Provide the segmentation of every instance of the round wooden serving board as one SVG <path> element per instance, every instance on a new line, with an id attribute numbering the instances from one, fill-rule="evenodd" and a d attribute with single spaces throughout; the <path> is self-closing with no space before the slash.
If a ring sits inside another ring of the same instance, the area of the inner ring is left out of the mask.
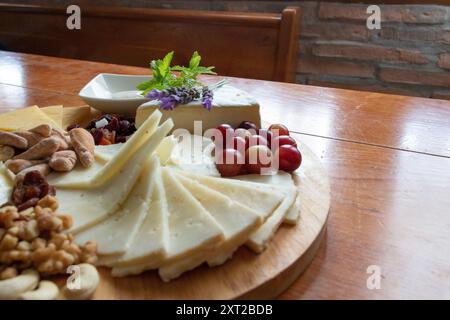
<path id="1" fill-rule="evenodd" d="M 220 266 L 211 268 L 202 266 L 184 274 L 179 278 L 165 284 L 159 277 L 156 271 L 149 271 L 137 276 L 118 278 L 111 277 L 109 268 L 100 268 L 101 282 L 93 298 L 98 299 L 255 299 L 268 299 L 275 298 L 292 284 L 310 263 L 318 248 L 322 237 L 325 232 L 330 203 L 330 190 L 328 177 L 319 160 L 306 145 L 299 142 L 299 148 L 302 152 L 303 158 L 302 166 L 297 171 L 295 175 L 295 181 L 300 191 L 301 199 L 301 216 L 298 224 L 294 226 L 282 225 L 277 232 L 266 251 L 260 254 L 256 254 L 243 247 L 236 252 L 231 260 Z"/>

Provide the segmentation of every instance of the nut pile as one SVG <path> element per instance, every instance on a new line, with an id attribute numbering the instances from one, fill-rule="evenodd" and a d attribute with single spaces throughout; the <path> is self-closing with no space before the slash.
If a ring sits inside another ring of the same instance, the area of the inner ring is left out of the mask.
<path id="1" fill-rule="evenodd" d="M 85 167 L 90 167 L 94 161 L 94 139 L 88 131 L 82 128 L 77 128 L 72 130 L 68 133 L 62 130 L 43 124 L 26 131 L 6 132 L 0 132 L 0 161 L 4 161 L 7 168 L 17 175 L 17 179 L 21 179 L 26 172 L 37 170 L 44 176 L 52 170 L 62 172 L 71 171 L 75 166 L 78 160 Z"/>
<path id="2" fill-rule="evenodd" d="M 73 235 L 63 232 L 71 227 L 72 223 L 71 216 L 56 213 L 58 206 L 56 198 L 47 194 L 44 198 L 40 199 L 34 207 L 30 207 L 24 210 L 20 210 L 15 206 L 7 206 L 0 208 L 0 280 L 16 277 L 22 270 L 33 268 L 43 275 L 61 274 L 66 272 L 68 266 L 81 263 L 95 264 L 97 257 L 97 243 L 88 241 L 84 246 L 79 246 L 73 242 Z"/>

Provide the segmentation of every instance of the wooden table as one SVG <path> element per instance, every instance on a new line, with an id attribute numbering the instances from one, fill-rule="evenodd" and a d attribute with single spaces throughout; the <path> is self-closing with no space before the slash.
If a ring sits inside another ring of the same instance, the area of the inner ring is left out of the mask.
<path id="1" fill-rule="evenodd" d="M 280 298 L 285 299 L 363 299 L 450 298 L 450 102 L 420 98 L 243 79 L 230 78 L 232 84 L 251 92 L 261 103 L 263 121 L 285 124 L 321 158 L 331 178 L 332 201 L 327 233 L 317 255 L 308 269 Z M 0 112 L 35 104 L 42 106 L 58 104 L 73 106 L 83 104 L 77 95 L 82 86 L 98 73 L 148 74 L 148 69 L 7 52 L 0 52 Z M 367 270 L 373 264 L 381 269 L 381 289 L 367 289 L 368 276 Z"/>

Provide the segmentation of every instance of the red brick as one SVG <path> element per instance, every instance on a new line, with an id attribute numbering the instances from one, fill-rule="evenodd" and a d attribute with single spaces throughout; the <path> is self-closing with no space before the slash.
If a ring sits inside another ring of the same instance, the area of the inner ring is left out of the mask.
<path id="1" fill-rule="evenodd" d="M 446 87 L 450 87 L 450 72 L 438 72 L 424 71 L 403 69 L 393 68 L 387 67 L 385 68 L 381 68 L 379 73 L 379 77 L 382 81 L 398 83 L 413 84 L 421 84 L 426 85 Z"/>
<path id="2" fill-rule="evenodd" d="M 319 22 L 321 23 L 307 24 L 303 24 L 301 31 L 301 36 L 304 37 L 314 38 L 318 38 L 322 40 L 358 40 L 363 41 L 367 40 L 369 35 L 369 31 L 365 25 L 346 24 L 338 23 L 333 23 Z"/>
<path id="3" fill-rule="evenodd" d="M 440 54 L 438 58 L 438 66 L 445 69 L 450 69 L 450 53 L 443 53 L 445 54 Z"/>
<path id="4" fill-rule="evenodd" d="M 336 57 L 353 59 L 373 61 L 405 62 L 408 63 L 421 64 L 425 64 L 429 62 L 428 58 L 425 55 L 418 51 L 405 49 L 392 48 L 374 45 L 366 44 L 336 42 L 334 43 L 323 43 L 319 42 L 314 45 L 313 50 L 313 55 L 324 57 Z"/>
<path id="5" fill-rule="evenodd" d="M 304 58 L 300 58 L 296 72 L 305 73 L 327 75 L 338 75 L 354 77 L 367 78 L 373 78 L 375 70 L 374 66 L 365 64 L 360 64 L 352 62 L 342 61 L 331 61 L 323 59 L 317 58 Z"/>
<path id="6" fill-rule="evenodd" d="M 450 100 L 450 90 L 436 90 L 438 91 L 434 91 L 432 95 L 432 98 L 439 99 Z"/>
<path id="7" fill-rule="evenodd" d="M 441 24 L 447 22 L 447 9 L 443 6 L 417 5 L 380 5 L 381 17 L 382 22 L 399 22 L 421 24 Z M 319 9 L 319 18 L 324 19 L 332 19 L 354 21 L 366 21 L 369 15 L 366 11 L 368 6 L 367 4 L 361 4 L 351 5 L 343 3 L 321 3 Z"/>

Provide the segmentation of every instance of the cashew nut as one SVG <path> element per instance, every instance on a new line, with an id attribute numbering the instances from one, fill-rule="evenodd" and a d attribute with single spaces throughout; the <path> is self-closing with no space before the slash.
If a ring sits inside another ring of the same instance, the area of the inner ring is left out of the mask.
<path id="1" fill-rule="evenodd" d="M 27 291 L 33 290 L 38 285 L 39 279 L 39 274 L 34 270 L 29 269 L 22 272 L 19 276 L 9 279 L 0 281 L 0 299 L 16 299 L 23 293 Z"/>
<path id="2" fill-rule="evenodd" d="M 94 162 L 94 153 L 95 143 L 91 133 L 86 130 L 82 128 L 74 128 L 69 133 L 73 147 L 81 163 L 85 167 L 90 167 Z"/>
<path id="3" fill-rule="evenodd" d="M 56 284 L 50 281 L 44 280 L 39 283 L 39 287 L 34 290 L 24 292 L 24 293 L 20 294 L 18 298 L 22 300 L 54 300 L 58 298 L 59 294 L 59 289 Z"/>
<path id="4" fill-rule="evenodd" d="M 58 151 L 53 154 L 49 161 L 49 165 L 53 170 L 63 172 L 71 171 L 75 166 L 77 159 L 76 153 L 72 150 L 61 150 L 63 151 Z"/>
<path id="5" fill-rule="evenodd" d="M 31 132 L 36 133 L 44 137 L 48 137 L 51 135 L 52 131 L 52 129 L 50 125 L 46 124 L 42 124 L 28 130 Z"/>
<path id="6" fill-rule="evenodd" d="M 15 174 L 17 174 L 23 170 L 28 168 L 45 162 L 44 160 L 28 160 L 20 159 L 12 160 L 12 159 L 5 162 L 5 166 L 11 171 Z"/>
<path id="7" fill-rule="evenodd" d="M 4 131 L 0 132 L 0 145 L 5 145 L 21 149 L 25 149 L 28 147 L 28 143 L 26 139 L 14 133 L 8 132 L 2 132 Z"/>
<path id="8" fill-rule="evenodd" d="M 10 146 L 5 146 L 1 145 L 0 148 L 0 161 L 5 161 L 10 159 L 14 156 L 15 152 L 14 148 Z"/>
<path id="9" fill-rule="evenodd" d="M 60 144 L 59 140 L 53 137 L 49 137 L 44 139 L 24 152 L 16 156 L 12 159 L 21 159 L 30 160 L 43 159 L 52 155 L 59 148 Z"/>
<path id="10" fill-rule="evenodd" d="M 66 298 L 70 300 L 84 300 L 88 299 L 93 295 L 96 290 L 100 280 L 99 274 L 95 266 L 88 264 L 84 263 L 78 265 L 80 268 L 80 272 L 78 276 L 80 277 L 80 288 L 75 288 L 71 289 L 66 285 L 64 288 L 64 293 Z"/>

